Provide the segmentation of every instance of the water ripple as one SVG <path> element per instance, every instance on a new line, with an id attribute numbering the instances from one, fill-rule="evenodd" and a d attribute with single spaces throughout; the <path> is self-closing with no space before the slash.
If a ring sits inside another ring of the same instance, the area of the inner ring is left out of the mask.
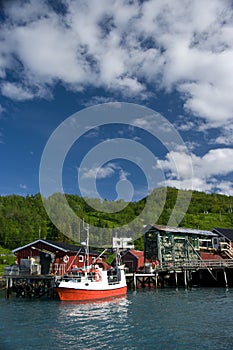
<path id="1" fill-rule="evenodd" d="M 207 289 L 177 290 L 172 289 L 156 290 L 139 290 L 135 293 L 128 292 L 127 298 L 116 299 L 97 303 L 80 303 L 49 301 L 29 301 L 20 299 L 10 300 L 0 299 L 0 314 L 2 322 L 0 324 L 1 350 L 74 350 L 78 349 L 87 350 L 116 350 L 120 349 L 131 350 L 187 350 L 231 350 L 233 342 L 232 328 L 233 300 L 233 290 L 217 289 Z"/>

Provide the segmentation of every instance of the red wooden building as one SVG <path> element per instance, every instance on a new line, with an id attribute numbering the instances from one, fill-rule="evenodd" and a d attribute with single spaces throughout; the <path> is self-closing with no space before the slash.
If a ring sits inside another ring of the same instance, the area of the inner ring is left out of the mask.
<path id="1" fill-rule="evenodd" d="M 24 270 L 32 274 L 43 274 L 41 275 L 51 274 L 62 275 L 72 270 L 72 268 L 83 268 L 85 265 L 86 255 L 85 248 L 81 246 L 78 246 L 61 242 L 57 242 L 49 240 L 39 239 L 28 244 L 13 250 L 16 255 L 18 265 L 20 270 Z M 86 265 L 90 265 L 92 261 L 98 257 L 99 253 L 95 251 L 90 251 L 88 261 L 86 261 Z M 98 262 L 99 266 L 102 262 L 104 265 L 104 258 L 102 255 L 101 258 Z"/>
<path id="2" fill-rule="evenodd" d="M 122 256 L 122 261 L 128 269 L 129 272 L 134 272 L 138 271 L 142 269 L 144 265 L 144 253 L 145 252 L 132 249 L 124 252 Z"/>

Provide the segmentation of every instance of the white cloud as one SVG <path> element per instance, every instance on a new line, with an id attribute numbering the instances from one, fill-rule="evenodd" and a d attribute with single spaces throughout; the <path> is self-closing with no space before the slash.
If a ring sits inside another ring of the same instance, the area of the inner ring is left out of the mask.
<path id="1" fill-rule="evenodd" d="M 29 100 L 33 99 L 34 95 L 34 94 L 27 89 L 23 88 L 21 85 L 13 83 L 7 82 L 5 82 L 1 84 L 1 91 L 2 95 L 3 95 L 10 98 L 14 100 L 20 101 Z"/>
<path id="2" fill-rule="evenodd" d="M 233 162 L 231 161 L 233 158 L 233 149 L 227 148 L 220 148 L 211 150 L 201 157 L 197 156 L 192 153 L 189 155 L 182 152 L 172 152 L 168 153 L 165 160 L 157 160 L 157 166 L 161 167 L 166 175 L 166 185 L 186 189 L 191 189 L 201 191 L 215 191 L 229 195 L 233 193 L 233 183 L 223 179 L 226 176 L 233 173 Z M 192 163 L 192 178 L 190 176 L 189 157 L 191 157 Z"/>
<path id="3" fill-rule="evenodd" d="M 45 0 L 40 2 L 29 1 L 24 3 L 14 2 L 5 6 L 7 19 L 1 29 L 0 68 L 0 75 L 3 79 L 10 70 L 14 71 L 14 76 L 23 81 L 24 87 L 15 81 L 13 86 L 3 84 L 5 95 L 13 99 L 25 99 L 39 96 L 33 91 L 33 87 L 41 91 L 50 86 L 51 90 L 57 82 L 74 91 L 81 91 L 88 86 L 103 87 L 127 97 L 135 96 L 144 99 L 153 92 L 162 88 L 168 91 L 177 90 L 182 96 L 187 111 L 206 121 L 207 125 L 214 127 L 224 126 L 233 120 L 233 102 L 231 94 L 233 87 L 233 38 L 232 9 L 230 0 L 190 0 L 161 0 L 129 3 L 123 0 L 75 1 L 61 1 L 61 7 L 65 8 L 64 12 L 54 11 Z M 43 98 L 46 94 L 39 93 Z"/>
<path id="4" fill-rule="evenodd" d="M 228 181 L 219 181 L 219 182 L 216 187 L 217 188 L 217 192 L 220 194 L 228 195 L 229 196 L 233 196 L 233 187 L 232 182 Z"/>
<path id="5" fill-rule="evenodd" d="M 122 169 L 120 169 L 119 179 L 122 181 L 123 181 L 127 180 L 129 175 L 131 174 L 127 172 Z"/>
<path id="6" fill-rule="evenodd" d="M 15 2 L 5 2 L 4 6 L 6 8 L 9 19 L 14 19 L 14 23 L 18 23 L 16 24 L 21 25 L 25 23 L 25 19 L 26 17 L 28 22 L 32 22 L 45 15 L 48 10 L 48 8 L 44 2 L 38 3 L 40 2 L 35 2 L 31 0 L 27 1 L 28 2 L 21 1 L 17 3 Z"/>
<path id="7" fill-rule="evenodd" d="M 179 121 L 176 121 L 175 126 L 176 124 L 176 128 L 180 131 L 188 131 L 192 130 L 195 126 L 195 123 L 192 121 L 188 120 L 188 121 L 183 117 L 181 116 Z"/>
<path id="8" fill-rule="evenodd" d="M 233 172 L 233 164 L 230 159 L 233 159 L 233 149 L 225 148 L 221 148 L 219 149 L 213 149 L 211 150 L 206 154 L 202 157 L 193 157 L 194 167 L 194 172 L 195 176 L 204 177 L 209 178 L 213 176 L 226 175 L 232 172 Z"/>
<path id="9" fill-rule="evenodd" d="M 192 173 L 192 169 L 189 168 L 193 165 L 190 162 L 190 155 L 184 152 L 183 152 L 172 151 L 167 154 L 166 159 L 167 160 L 157 160 L 157 165 L 163 169 L 164 171 L 169 173 L 169 177 L 172 179 L 176 179 L 177 178 L 181 180 L 187 179 L 188 178 L 189 180 Z"/>
<path id="10" fill-rule="evenodd" d="M 105 166 L 101 167 L 97 165 L 94 164 L 92 168 L 88 169 L 82 169 L 82 176 L 85 178 L 102 179 L 113 176 L 118 168 L 115 164 L 111 163 L 109 163 Z"/>
<path id="11" fill-rule="evenodd" d="M 26 190 L 28 188 L 26 184 L 20 184 L 20 188 L 24 190 Z"/>
<path id="12" fill-rule="evenodd" d="M 184 108 L 196 115 L 206 119 L 208 122 L 208 126 L 217 127 L 228 123 L 233 117 L 233 106 L 231 93 L 233 86 L 226 86 L 226 84 L 223 86 L 218 86 L 218 84 L 213 84 L 206 82 L 201 82 L 197 83 L 184 83 L 179 86 L 179 91 L 185 93 L 186 97 L 186 101 L 184 104 Z M 233 61 L 233 54 L 232 59 Z"/>
<path id="13" fill-rule="evenodd" d="M 233 125 L 228 125 L 228 126 L 222 129 L 221 131 L 221 135 L 219 136 L 214 140 L 211 141 L 214 143 L 215 143 L 227 145 L 233 145 Z"/>
<path id="14" fill-rule="evenodd" d="M 83 103 L 82 104 L 87 107 L 99 104 L 110 103 L 110 102 L 114 102 L 116 100 L 112 97 L 98 96 L 94 96 L 89 99 L 87 100 L 89 101 L 83 101 Z"/>
<path id="15" fill-rule="evenodd" d="M 86 169 L 82 169 L 82 178 L 89 179 L 103 179 L 111 177 L 117 174 L 118 174 L 119 180 L 120 181 L 127 180 L 127 179 L 130 174 L 124 170 L 117 164 L 110 162 L 103 166 L 100 166 L 96 164 L 93 165 L 92 168 Z"/>

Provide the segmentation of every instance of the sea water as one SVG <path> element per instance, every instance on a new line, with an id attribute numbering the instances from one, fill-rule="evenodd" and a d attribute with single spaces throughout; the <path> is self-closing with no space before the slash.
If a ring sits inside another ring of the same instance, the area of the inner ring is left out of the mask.
<path id="1" fill-rule="evenodd" d="M 175 349 L 180 350 L 201 349 L 222 350 L 233 350 L 233 289 L 197 288 L 189 290 L 162 289 L 140 290 L 135 292 L 129 291 L 126 298 L 122 298 L 93 303 L 63 302 L 55 300 L 30 300 L 13 298 L 9 300 L 0 298 L 0 350 L 56 350 L 77 349 L 86 350 L 123 349 L 128 350 L 135 349 L 142 350 L 159 349 L 168 350 Z"/>

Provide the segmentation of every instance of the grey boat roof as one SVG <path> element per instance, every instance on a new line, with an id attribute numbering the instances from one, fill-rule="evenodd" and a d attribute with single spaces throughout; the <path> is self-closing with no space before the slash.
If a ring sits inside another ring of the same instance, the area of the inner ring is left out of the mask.
<path id="1" fill-rule="evenodd" d="M 176 233 L 187 234 L 195 234 L 201 236 L 215 237 L 219 236 L 217 234 L 207 230 L 203 230 L 190 228 L 185 228 L 173 226 L 169 226 L 153 224 L 149 224 L 144 228 L 144 232 L 146 232 L 153 228 L 158 230 L 161 231 Z"/>

